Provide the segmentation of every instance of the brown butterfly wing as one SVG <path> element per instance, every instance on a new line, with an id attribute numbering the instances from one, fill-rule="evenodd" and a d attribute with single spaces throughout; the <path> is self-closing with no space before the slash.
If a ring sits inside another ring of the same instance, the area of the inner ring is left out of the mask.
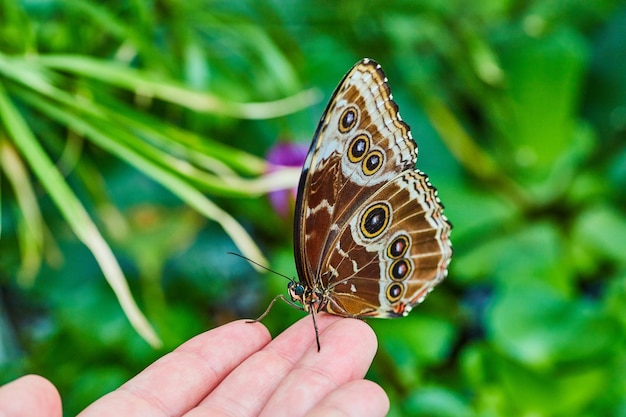
<path id="1" fill-rule="evenodd" d="M 327 272 L 323 283 L 328 300 L 324 310 L 336 315 L 361 317 L 368 316 L 393 317 L 406 315 L 414 305 L 419 303 L 435 285 L 445 278 L 452 251 L 449 237 L 451 226 L 443 214 L 443 207 L 438 199 L 436 190 L 430 184 L 427 177 L 418 171 L 407 171 L 385 185 L 355 210 L 348 224 L 341 230 L 333 244 L 334 249 L 321 268 Z"/>
<path id="2" fill-rule="evenodd" d="M 417 157 L 417 148 L 410 134 L 409 127 L 399 117 L 397 105 L 393 101 L 384 72 L 376 62 L 364 58 L 348 72 L 335 91 L 320 121 L 300 179 L 296 209 L 294 233 L 295 255 L 299 277 L 311 288 L 326 286 L 328 280 L 323 265 L 333 251 L 337 235 L 353 216 L 353 210 L 400 173 L 413 168 Z"/>

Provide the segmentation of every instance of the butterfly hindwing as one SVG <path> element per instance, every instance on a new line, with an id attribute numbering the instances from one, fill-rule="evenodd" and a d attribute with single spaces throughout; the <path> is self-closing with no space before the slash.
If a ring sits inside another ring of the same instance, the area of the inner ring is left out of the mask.
<path id="1" fill-rule="evenodd" d="M 452 252 L 449 238 L 450 226 L 442 212 L 443 208 L 438 199 L 436 191 L 430 184 L 427 177 L 418 171 L 411 170 L 401 174 L 386 184 L 354 211 L 352 217 L 333 243 L 333 249 L 322 269 L 329 272 L 323 276 L 322 287 L 327 288 L 328 296 L 327 311 L 337 315 L 362 317 L 369 316 L 394 317 L 407 314 L 413 305 L 419 303 L 432 288 L 446 276 L 447 268 Z"/>

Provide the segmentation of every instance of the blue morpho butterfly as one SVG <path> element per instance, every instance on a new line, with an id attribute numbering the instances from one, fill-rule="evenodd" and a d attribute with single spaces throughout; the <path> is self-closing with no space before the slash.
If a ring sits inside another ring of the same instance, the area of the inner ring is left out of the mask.
<path id="1" fill-rule="evenodd" d="M 301 174 L 296 201 L 294 232 L 295 260 L 299 279 L 288 283 L 289 302 L 282 294 L 276 297 L 257 321 L 265 317 L 276 300 L 281 299 L 298 308 L 312 314 L 318 350 L 320 346 L 315 314 L 321 311 L 344 317 L 379 317 L 390 318 L 406 316 L 446 275 L 452 252 L 450 238 L 451 225 L 443 213 L 443 206 L 427 176 L 415 169 L 417 146 L 411 135 L 409 126 L 400 118 L 397 104 L 393 101 L 387 79 L 379 64 L 370 59 L 362 59 L 346 74 L 335 91 L 318 125 Z"/>

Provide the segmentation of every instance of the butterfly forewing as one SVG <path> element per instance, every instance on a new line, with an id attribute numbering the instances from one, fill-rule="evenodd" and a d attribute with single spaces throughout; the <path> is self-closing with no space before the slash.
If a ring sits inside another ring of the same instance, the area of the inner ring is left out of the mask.
<path id="1" fill-rule="evenodd" d="M 311 286 L 318 285 L 322 261 L 333 249 L 330 243 L 352 214 L 353 209 L 358 206 L 375 191 L 402 171 L 414 168 L 418 148 L 410 137 L 409 127 L 400 119 L 396 105 L 392 99 L 385 75 L 377 63 L 366 59 L 355 65 L 344 78 L 335 91 L 319 124 L 303 171 L 299 186 L 294 229 L 295 253 L 299 276 Z"/>

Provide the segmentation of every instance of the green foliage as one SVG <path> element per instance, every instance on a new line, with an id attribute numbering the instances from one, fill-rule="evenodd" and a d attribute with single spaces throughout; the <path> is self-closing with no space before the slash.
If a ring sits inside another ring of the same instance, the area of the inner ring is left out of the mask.
<path id="1" fill-rule="evenodd" d="M 449 277 L 407 319 L 369 321 L 379 337 L 380 350 L 368 376 L 383 386 L 392 400 L 391 416 L 626 416 L 626 111 L 626 4 L 615 0 L 590 2 L 543 0 L 524 3 L 503 1 L 469 2 L 453 1 L 235 2 L 219 1 L 117 2 L 0 0 L 0 383 L 30 371 L 49 377 L 60 389 L 70 416 L 194 334 L 231 319 L 258 315 L 272 296 L 286 291 L 283 278 L 259 275 L 226 251 L 239 251 L 262 263 L 266 253 L 273 269 L 294 276 L 290 220 L 279 217 L 264 196 L 268 191 L 293 186 L 297 171 L 270 172 L 263 155 L 279 140 L 309 141 L 324 105 L 315 86 L 327 97 L 350 66 L 366 55 L 384 66 L 396 99 L 420 147 L 419 168 L 430 174 L 454 226 L 452 240 L 455 250 Z M 278 304 L 265 322 L 275 334 L 302 315 Z M 144 340 L 157 344 L 157 334 L 164 347 L 154 350 Z"/>

